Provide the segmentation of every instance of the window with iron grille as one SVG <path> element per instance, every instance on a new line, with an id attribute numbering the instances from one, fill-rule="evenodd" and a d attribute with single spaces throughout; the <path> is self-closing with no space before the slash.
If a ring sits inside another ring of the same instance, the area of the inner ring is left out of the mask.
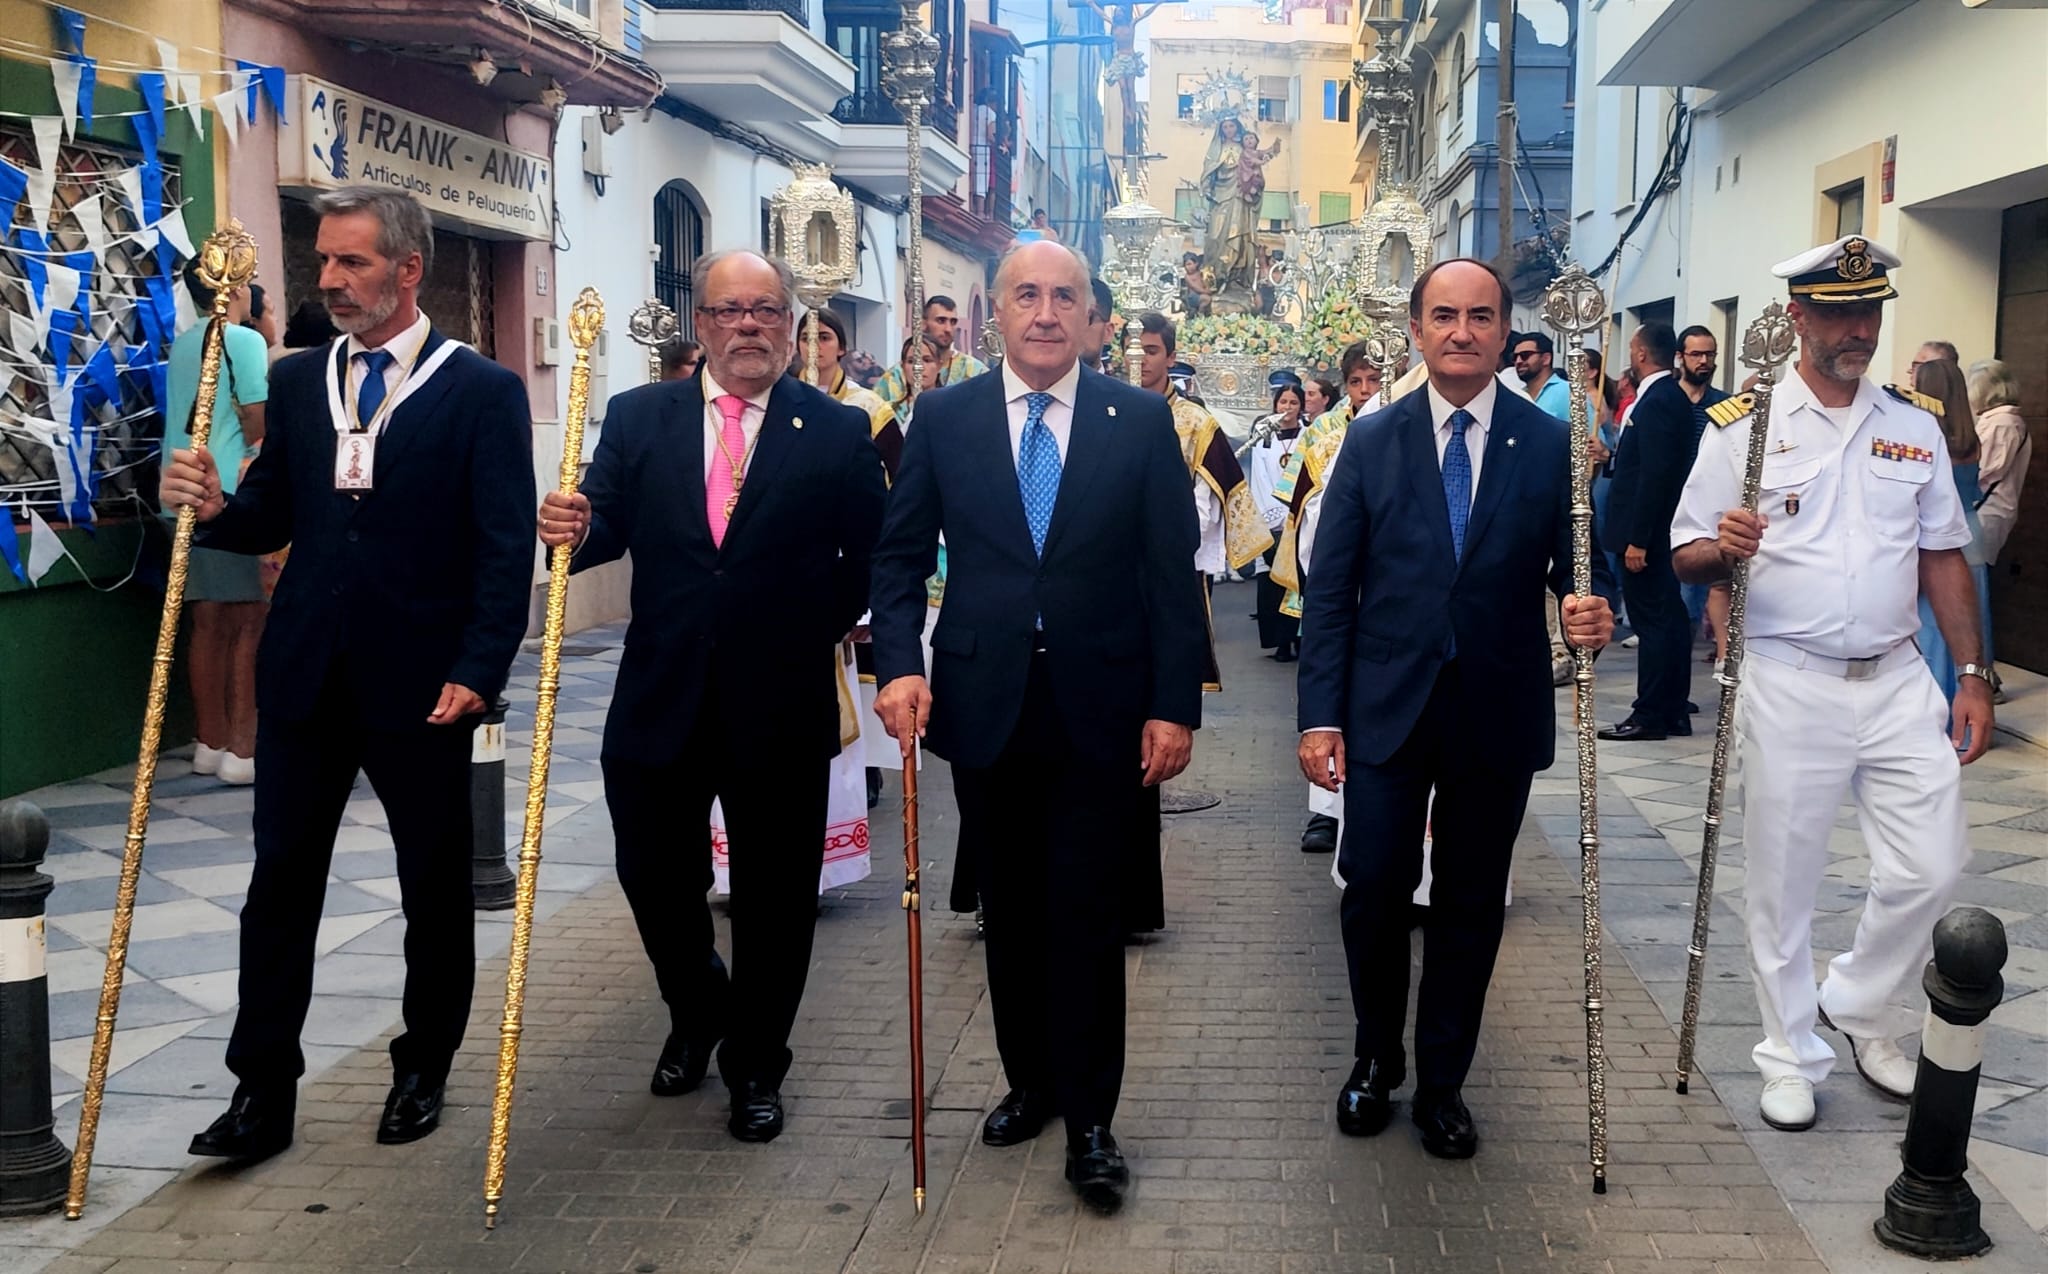
<path id="1" fill-rule="evenodd" d="M 681 335 L 694 338 L 695 311 L 690 278 L 691 266 L 704 250 L 704 220 L 688 190 L 679 182 L 671 181 L 655 196 L 654 223 L 658 255 L 655 267 L 657 296 L 679 316 Z"/>
<path id="2" fill-rule="evenodd" d="M 77 391 L 84 361 L 105 341 L 121 368 L 144 339 L 137 303 L 149 304 L 145 281 L 160 270 L 155 251 L 132 237 L 142 228 L 117 183 L 122 174 L 140 164 L 139 154 L 82 140 L 59 148 L 47 243 L 52 253 L 82 252 L 90 247 L 78 210 L 89 202 L 98 207 L 109 243 L 103 255 L 80 281 L 80 298 L 89 297 L 90 328 L 69 339 L 70 385 Z M 54 362 L 47 316 L 37 326 L 41 345 L 31 361 L 0 362 L 0 504 L 16 519 L 33 509 L 52 521 L 65 520 L 56 456 L 46 438 L 69 437 L 71 420 L 50 421 Z M 154 464 L 163 430 L 148 373 L 140 365 L 118 377 L 121 401 L 86 419 L 95 511 L 133 510 L 140 493 L 154 490 Z M 31 287 L 17 253 L 0 253 L 0 322 L 35 318 Z M 21 169 L 41 166 L 29 134 L 0 126 L 0 156 Z M 166 162 L 163 195 L 166 208 L 180 204 L 181 184 L 177 166 Z M 13 223 L 27 230 L 35 226 L 25 203 L 14 210 Z"/>

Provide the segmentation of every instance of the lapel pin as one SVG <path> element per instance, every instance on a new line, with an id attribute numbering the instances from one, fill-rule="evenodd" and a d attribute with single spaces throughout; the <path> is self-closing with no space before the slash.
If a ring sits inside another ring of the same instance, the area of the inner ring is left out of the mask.
<path id="1" fill-rule="evenodd" d="M 1111 405 L 1106 408 L 1108 417 L 1114 418 L 1117 414 L 1115 406 Z"/>
<path id="2" fill-rule="evenodd" d="M 792 421 L 793 427 L 794 428 L 799 430 L 803 428 L 803 422 L 801 417 L 794 417 Z"/>
<path id="3" fill-rule="evenodd" d="M 1505 445 L 1510 448 L 1513 448 L 1516 444 L 1516 437 L 1510 436 L 1505 439 Z"/>

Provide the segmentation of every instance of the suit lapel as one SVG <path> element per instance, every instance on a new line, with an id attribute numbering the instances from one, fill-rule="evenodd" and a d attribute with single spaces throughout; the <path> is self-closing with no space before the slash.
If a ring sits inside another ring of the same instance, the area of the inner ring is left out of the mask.
<path id="1" fill-rule="evenodd" d="M 452 389 L 455 378 L 441 374 L 445 366 L 429 379 L 419 384 L 405 401 L 396 407 L 376 447 L 376 485 L 383 485 L 401 455 L 418 441 L 421 434 L 434 428 L 438 419 L 436 408 Z M 415 376 L 446 341 L 446 337 L 432 327 L 413 364 Z"/>
<path id="2" fill-rule="evenodd" d="M 674 439 L 672 452 L 679 467 L 678 486 L 684 507 L 682 517 L 687 533 L 687 542 L 694 547 L 701 545 L 701 554 L 708 563 L 715 555 L 706 506 L 705 464 L 705 409 L 700 378 L 694 378 L 676 383 L 663 407 L 657 428 Z"/>
<path id="3" fill-rule="evenodd" d="M 988 381 L 986 387 L 959 391 L 978 395 L 968 403 L 969 418 L 965 423 L 967 444 L 971 451 L 972 472 L 987 474 L 991 484 L 990 507 L 1001 524 L 998 535 L 1025 561 L 1036 561 L 1017 477 L 1017 464 L 1010 447 L 1008 408 L 1002 376 L 976 378 Z"/>
<path id="4" fill-rule="evenodd" d="M 1497 394 L 1494 414 L 1488 430 L 1480 476 L 1466 536 L 1465 557 L 1470 558 L 1501 502 L 1505 491 L 1514 480 L 1515 460 L 1520 451 L 1515 445 L 1521 424 L 1514 418 L 1519 414 L 1510 409 L 1506 394 Z"/>
<path id="5" fill-rule="evenodd" d="M 1457 560 L 1450 531 L 1448 505 L 1444 491 L 1441 465 L 1436 452 L 1434 429 L 1426 392 L 1418 391 L 1409 395 L 1396 410 L 1406 409 L 1407 415 L 1398 429 L 1412 491 L 1421 506 L 1422 517 L 1443 562 L 1455 569 Z"/>
<path id="6" fill-rule="evenodd" d="M 1049 525 L 1043 557 L 1049 558 L 1063 533 L 1077 515 L 1076 510 L 1083 506 L 1089 486 L 1102 465 L 1111 426 L 1105 413 L 1099 389 L 1084 372 L 1077 384 L 1073 418 L 1056 501 Z"/>
<path id="7" fill-rule="evenodd" d="M 769 490 L 797 444 L 800 417 L 795 414 L 796 381 L 785 374 L 772 388 L 759 435 L 744 471 L 745 480 L 726 533 L 725 544 L 730 545 L 736 535 L 763 501 L 769 498 Z M 699 476 L 699 508 L 703 508 L 701 449 L 702 428 L 700 424 L 699 439 L 700 462 L 695 471 Z"/>

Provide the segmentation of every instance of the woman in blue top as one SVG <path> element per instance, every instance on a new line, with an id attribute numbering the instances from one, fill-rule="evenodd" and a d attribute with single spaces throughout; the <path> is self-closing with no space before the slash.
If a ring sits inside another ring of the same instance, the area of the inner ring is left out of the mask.
<path id="1" fill-rule="evenodd" d="M 254 782 L 256 651 L 267 611 L 258 558 L 194 547 L 186 591 L 191 628 L 187 662 L 198 735 L 193 764 L 195 773 L 219 775 L 224 782 L 242 786 Z M 231 297 L 224 334 L 223 361 L 207 444 L 219 467 L 223 490 L 231 493 L 263 440 L 268 363 L 267 341 L 260 333 L 242 325 L 250 316 L 250 293 L 244 286 Z M 164 450 L 189 449 L 206 327 L 204 321 L 177 337 L 168 355 Z M 215 295 L 188 265 L 185 281 L 202 315 L 210 315 Z"/>

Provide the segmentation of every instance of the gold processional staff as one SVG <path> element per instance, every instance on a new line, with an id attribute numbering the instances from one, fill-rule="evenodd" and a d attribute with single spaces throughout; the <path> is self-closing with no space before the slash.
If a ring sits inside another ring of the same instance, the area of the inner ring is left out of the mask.
<path id="1" fill-rule="evenodd" d="M 1586 1033 L 1589 1146 L 1594 1193 L 1606 1194 L 1607 1143 L 1602 969 L 1594 683 L 1594 650 L 1574 645 L 1574 699 L 1578 770 L 1583 923 L 1584 1002 Z M 1592 595 L 1592 427 L 1584 369 L 1583 333 L 1605 324 L 1606 299 L 1591 277 L 1574 264 L 1547 288 L 1543 302 L 1545 320 L 1567 344 L 1567 378 L 1570 389 L 1572 590 L 1582 603 Z"/>
<path id="2" fill-rule="evenodd" d="M 502 1198 L 535 906 L 560 665 L 572 545 L 565 543 L 551 549 L 524 828 L 521 843 L 497 1073 L 487 1154 L 484 1194 L 487 1229 L 494 1227 Z M 570 377 L 559 485 L 562 494 L 575 494 L 579 481 L 585 424 L 589 404 L 591 350 L 604 327 L 605 307 L 596 289 L 584 288 L 569 311 L 569 336 L 575 355 Z"/>
<path id="3" fill-rule="evenodd" d="M 1747 591 L 1751 560 L 1739 559 L 1732 568 L 1725 665 L 1716 678 L 1723 687 L 1713 749 L 1698 882 L 1674 1086 L 1680 1095 L 1689 1092 L 1710 922 L 1732 728 L 1742 667 Z M 1741 361 L 1757 371 L 1742 489 L 1742 508 L 1754 514 L 1758 504 L 1773 389 L 1781 366 L 1789 359 L 1797 337 L 1783 306 L 1775 301 L 1745 331 Z"/>
<path id="4" fill-rule="evenodd" d="M 177 510 L 170 563 L 148 689 L 126 836 L 93 1044 L 85 1080 L 78 1131 L 64 1215 L 74 1221 L 82 1215 L 102 1107 L 156 773 L 176 638 L 186 591 L 197 509 L 184 505 Z M 202 243 L 197 266 L 200 281 L 215 292 L 205 335 L 191 431 L 194 450 L 206 447 L 219 388 L 228 311 L 235 291 L 251 282 L 256 270 L 256 242 L 234 218 Z"/>

